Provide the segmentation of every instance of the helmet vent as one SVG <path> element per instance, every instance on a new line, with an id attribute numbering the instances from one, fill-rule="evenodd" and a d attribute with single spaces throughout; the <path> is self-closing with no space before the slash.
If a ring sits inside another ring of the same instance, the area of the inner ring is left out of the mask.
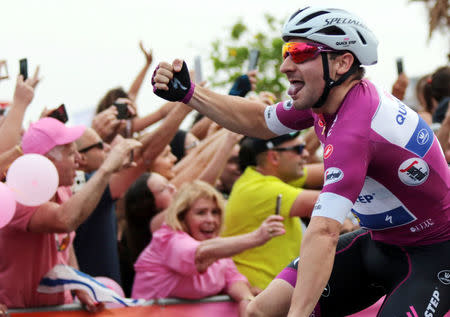
<path id="1" fill-rule="evenodd" d="M 334 26 L 330 26 L 322 29 L 316 32 L 317 33 L 329 35 L 346 35 L 346 34 L 343 30 L 338 27 Z"/>
<path id="2" fill-rule="evenodd" d="M 359 31 L 357 31 L 357 33 L 363 44 L 366 45 L 367 43 L 365 39 Z"/>
<path id="3" fill-rule="evenodd" d="M 297 34 L 302 34 L 307 32 L 311 30 L 311 28 L 304 28 L 300 29 L 292 30 L 290 31 L 291 35 L 292 33 Z"/>
<path id="4" fill-rule="evenodd" d="M 296 24 L 297 25 L 299 25 L 308 21 L 316 17 L 324 14 L 328 14 L 330 12 L 326 11 L 320 11 L 316 12 L 305 17 Z"/>
<path id="5" fill-rule="evenodd" d="M 300 9 L 292 15 L 289 19 L 289 21 L 290 21 L 301 12 L 309 8 L 310 7 L 306 7 L 302 9 Z"/>

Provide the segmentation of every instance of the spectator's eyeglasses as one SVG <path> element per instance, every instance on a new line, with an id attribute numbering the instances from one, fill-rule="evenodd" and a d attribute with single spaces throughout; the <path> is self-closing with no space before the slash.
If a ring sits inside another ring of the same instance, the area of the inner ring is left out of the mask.
<path id="1" fill-rule="evenodd" d="M 286 59 L 289 55 L 295 63 L 301 63 L 314 58 L 318 56 L 322 52 L 331 52 L 336 51 L 329 47 L 321 44 L 311 43 L 290 42 L 283 44 L 282 53 L 283 59 Z"/>
<path id="2" fill-rule="evenodd" d="M 295 152 L 296 154 L 301 155 L 305 147 L 305 144 L 299 144 L 294 146 L 282 148 L 273 148 L 270 150 L 282 152 L 289 151 Z"/>
<path id="3" fill-rule="evenodd" d="M 79 150 L 77 151 L 80 153 L 84 153 L 94 148 L 97 148 L 103 150 L 104 148 L 104 146 L 103 141 L 100 141 L 96 143 Z"/>

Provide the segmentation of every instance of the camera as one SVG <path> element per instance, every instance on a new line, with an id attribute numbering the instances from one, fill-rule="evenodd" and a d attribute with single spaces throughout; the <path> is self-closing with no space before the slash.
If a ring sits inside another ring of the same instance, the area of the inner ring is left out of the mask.
<path id="1" fill-rule="evenodd" d="M 117 119 L 126 119 L 130 118 L 130 114 L 128 111 L 128 105 L 125 103 L 114 103 L 113 105 L 116 107 L 118 112 Z"/>

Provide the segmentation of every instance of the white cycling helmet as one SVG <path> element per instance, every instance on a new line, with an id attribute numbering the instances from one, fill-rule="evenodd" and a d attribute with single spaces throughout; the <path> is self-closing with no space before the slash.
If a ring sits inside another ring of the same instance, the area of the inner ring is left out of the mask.
<path id="1" fill-rule="evenodd" d="M 375 36 L 363 23 L 360 18 L 342 9 L 329 8 L 307 7 L 294 13 L 284 25 L 282 35 L 283 40 L 287 41 L 291 38 L 306 38 L 319 43 L 324 44 L 336 50 L 346 50 L 352 52 L 357 58 L 362 65 L 372 65 L 377 63 L 377 50 L 378 42 Z"/>

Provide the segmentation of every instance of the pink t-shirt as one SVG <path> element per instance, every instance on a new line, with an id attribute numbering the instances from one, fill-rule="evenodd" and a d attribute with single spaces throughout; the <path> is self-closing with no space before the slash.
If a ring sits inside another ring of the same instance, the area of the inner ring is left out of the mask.
<path id="1" fill-rule="evenodd" d="M 195 264 L 195 255 L 197 248 L 201 242 L 196 240 L 186 233 L 181 231 L 176 231 L 164 224 L 154 233 L 151 243 L 146 247 L 139 257 L 134 266 L 136 273 L 132 294 L 133 298 L 155 299 L 156 298 L 175 297 L 193 299 L 197 299 L 218 294 L 223 291 L 227 291 L 230 285 L 238 281 L 248 282 L 245 276 L 239 273 L 231 258 L 220 259 L 211 264 L 204 273 L 198 273 Z"/>
<path id="2" fill-rule="evenodd" d="M 33 307 L 53 305 L 60 305 L 66 303 L 71 303 L 72 299 L 69 292 L 53 294 L 46 294 L 38 293 L 36 290 L 41 279 L 45 274 L 57 264 L 66 263 L 68 254 L 65 252 L 58 252 L 54 233 L 33 233 L 28 231 L 28 225 L 31 218 L 38 207 L 27 207 L 17 203 L 16 212 L 11 222 L 0 231 L 0 303 L 6 304 L 9 308 L 18 308 Z M 68 198 L 60 196 L 57 200 L 59 203 Z"/>

